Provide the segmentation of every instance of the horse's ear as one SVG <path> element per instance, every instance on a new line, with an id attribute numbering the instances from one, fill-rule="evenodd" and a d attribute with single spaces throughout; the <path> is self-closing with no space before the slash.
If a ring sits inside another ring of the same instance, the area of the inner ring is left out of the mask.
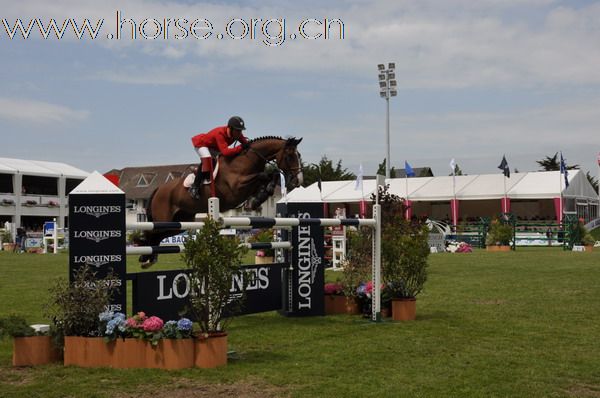
<path id="1" fill-rule="evenodd" d="M 301 142 L 303 138 L 298 139 L 294 137 L 290 137 L 287 142 L 287 146 L 294 147 L 295 147 Z"/>

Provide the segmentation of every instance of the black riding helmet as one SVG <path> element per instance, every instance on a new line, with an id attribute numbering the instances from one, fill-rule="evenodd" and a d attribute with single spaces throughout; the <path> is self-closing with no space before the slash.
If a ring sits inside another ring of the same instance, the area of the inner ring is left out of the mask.
<path id="1" fill-rule="evenodd" d="M 232 116 L 229 120 L 227 126 L 232 129 L 239 130 L 245 130 L 245 124 L 242 118 L 238 116 Z"/>

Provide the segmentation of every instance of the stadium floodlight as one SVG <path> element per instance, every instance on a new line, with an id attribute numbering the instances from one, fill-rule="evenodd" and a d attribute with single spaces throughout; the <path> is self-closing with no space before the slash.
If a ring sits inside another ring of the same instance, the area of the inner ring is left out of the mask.
<path id="1" fill-rule="evenodd" d="M 390 178 L 390 169 L 391 165 L 390 152 L 390 128 L 389 101 L 390 97 L 394 97 L 397 96 L 397 81 L 395 75 L 395 63 L 388 63 L 388 69 L 386 69 L 385 64 L 378 64 L 378 75 L 380 90 L 380 97 L 386 99 L 386 153 L 387 151 L 386 160 L 386 178 Z"/>

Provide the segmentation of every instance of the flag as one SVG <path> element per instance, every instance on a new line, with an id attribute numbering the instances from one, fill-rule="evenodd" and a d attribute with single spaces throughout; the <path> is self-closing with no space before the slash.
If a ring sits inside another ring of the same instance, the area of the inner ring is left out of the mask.
<path id="1" fill-rule="evenodd" d="M 359 171 L 355 182 L 355 190 L 362 190 L 363 186 L 363 169 L 362 162 L 359 167 Z"/>
<path id="2" fill-rule="evenodd" d="M 283 198 L 286 203 L 287 201 L 287 195 L 286 180 L 284 175 L 282 171 L 280 171 L 280 186 L 282 198 Z"/>
<path id="3" fill-rule="evenodd" d="M 504 171 L 503 172 L 503 173 L 505 177 L 510 178 L 510 170 L 504 154 L 502 160 L 498 168 Z"/>
<path id="4" fill-rule="evenodd" d="M 451 169 L 452 173 L 452 175 L 455 175 L 456 167 L 456 163 L 454 158 L 452 158 L 449 165 Z"/>
<path id="5" fill-rule="evenodd" d="M 560 158 L 560 173 L 565 175 L 564 176 L 565 184 L 565 188 L 568 188 L 569 184 L 568 179 L 568 173 L 566 164 L 561 151 Z"/>
<path id="6" fill-rule="evenodd" d="M 415 173 L 411 166 L 410 165 L 406 160 L 405 162 L 405 172 L 407 177 L 415 177 Z"/>

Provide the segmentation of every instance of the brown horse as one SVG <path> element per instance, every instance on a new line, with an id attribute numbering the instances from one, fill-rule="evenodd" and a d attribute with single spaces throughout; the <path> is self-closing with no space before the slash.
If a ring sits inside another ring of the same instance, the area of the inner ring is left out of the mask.
<path id="1" fill-rule="evenodd" d="M 254 203 L 253 209 L 259 206 L 273 191 L 275 185 L 271 182 L 268 195 L 265 188 L 269 182 L 273 180 L 273 176 L 265 173 L 265 166 L 271 163 L 284 173 L 288 187 L 298 187 L 302 182 L 301 158 L 296 148 L 302 139 L 291 138 L 285 139 L 270 136 L 255 139 L 249 142 L 249 148 L 237 156 L 228 158 L 224 157 L 219 157 L 219 171 L 214 183 L 216 196 L 220 199 L 220 211 L 226 211 L 237 207 L 252 196 L 257 195 L 260 199 Z M 210 185 L 203 185 L 200 199 L 194 199 L 183 184 L 184 176 L 178 179 L 172 180 L 158 187 L 152 195 L 146 210 L 148 221 L 163 222 L 172 221 L 176 222 L 193 221 L 196 213 L 207 213 L 208 201 L 210 194 Z M 143 245 L 157 246 L 163 238 L 178 234 L 182 230 L 164 230 L 160 231 L 146 231 L 139 243 Z M 157 255 L 144 255 L 139 257 L 143 268 L 147 268 L 157 261 Z"/>

